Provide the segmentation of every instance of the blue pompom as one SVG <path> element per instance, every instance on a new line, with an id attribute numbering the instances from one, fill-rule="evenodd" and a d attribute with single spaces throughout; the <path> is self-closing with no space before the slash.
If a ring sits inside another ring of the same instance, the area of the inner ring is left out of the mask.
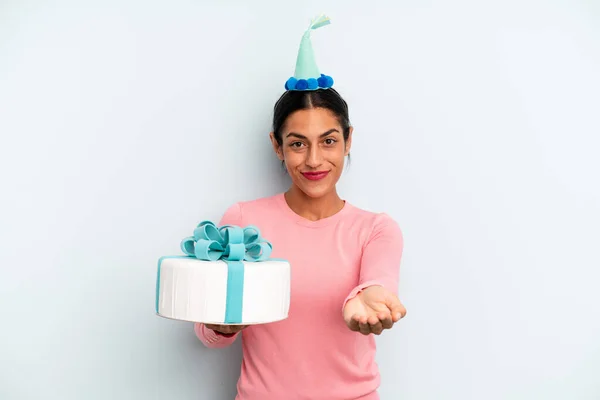
<path id="1" fill-rule="evenodd" d="M 303 79 L 299 79 L 301 80 L 298 80 L 295 86 L 295 89 L 298 90 L 305 90 L 308 88 L 308 84 L 307 80 Z"/>
<path id="2" fill-rule="evenodd" d="M 313 78 L 310 78 L 307 80 L 308 88 L 309 89 L 313 90 L 318 88 L 318 83 L 317 79 Z"/>
<path id="3" fill-rule="evenodd" d="M 318 80 L 319 87 L 326 88 L 332 87 L 333 85 L 333 81 L 332 77 L 328 76 L 324 74 L 321 74 L 321 76 Z"/>
<path id="4" fill-rule="evenodd" d="M 285 85 L 285 89 L 288 90 L 292 90 L 295 88 L 297 81 L 297 79 L 293 77 L 291 77 L 286 81 Z"/>

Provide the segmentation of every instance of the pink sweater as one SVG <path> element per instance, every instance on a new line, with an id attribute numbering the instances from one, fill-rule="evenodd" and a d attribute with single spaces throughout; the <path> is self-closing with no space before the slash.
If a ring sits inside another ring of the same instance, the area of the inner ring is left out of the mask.
<path id="1" fill-rule="evenodd" d="M 308 220 L 291 211 L 282 193 L 274 196 L 235 204 L 227 210 L 219 224 L 254 225 L 260 229 L 262 236 L 273 244 L 272 257 L 287 259 L 291 265 L 291 301 L 288 319 L 275 323 L 251 326 L 232 337 L 221 336 L 201 324 L 194 324 L 195 334 L 207 347 L 218 348 L 230 345 L 241 333 L 243 354 L 241 373 L 237 386 L 236 400 L 376 400 L 380 377 L 375 358 L 376 347 L 374 335 L 366 336 L 348 329 L 342 316 L 343 304 L 365 287 L 376 284 L 381 285 L 396 293 L 403 246 L 402 233 L 397 223 L 385 214 L 372 213 L 357 208 L 346 202 L 344 208 L 335 215 L 316 221 Z"/>

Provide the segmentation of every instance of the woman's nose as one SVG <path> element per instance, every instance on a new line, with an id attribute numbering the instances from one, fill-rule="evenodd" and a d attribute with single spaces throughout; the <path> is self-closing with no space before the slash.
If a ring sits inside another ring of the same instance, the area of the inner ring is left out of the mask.
<path id="1" fill-rule="evenodd" d="M 306 165 L 312 168 L 315 168 L 319 166 L 322 162 L 322 155 L 320 150 L 318 146 L 312 146 L 307 153 Z"/>

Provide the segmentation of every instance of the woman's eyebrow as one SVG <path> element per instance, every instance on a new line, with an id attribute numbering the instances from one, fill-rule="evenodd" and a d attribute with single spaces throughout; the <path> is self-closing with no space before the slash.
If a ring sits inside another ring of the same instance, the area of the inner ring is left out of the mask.
<path id="1" fill-rule="evenodd" d="M 292 132 L 291 132 L 286 135 L 286 138 L 291 136 L 296 137 L 302 139 L 307 139 L 307 137 L 298 133 Z M 318 136 L 322 138 L 334 132 L 339 132 L 337 129 L 333 128 L 329 130 Z"/>

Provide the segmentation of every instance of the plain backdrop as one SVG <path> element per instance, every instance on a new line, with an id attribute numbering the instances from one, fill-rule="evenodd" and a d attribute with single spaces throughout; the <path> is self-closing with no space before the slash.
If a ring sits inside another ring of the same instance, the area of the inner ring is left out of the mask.
<path id="1" fill-rule="evenodd" d="M 289 183 L 267 141 L 273 105 L 294 68 L 300 39 L 312 16 L 325 12 L 333 24 L 312 33 L 318 64 L 348 101 L 355 132 L 352 162 L 339 183 L 340 195 L 360 208 L 391 213 L 406 236 L 399 294 L 409 313 L 394 329 L 377 338 L 382 400 L 600 399 L 600 136 L 600 3 L 594 0 L 422 1 L 103 1 L 53 1 L 1 0 L 0 15 L 0 400 L 143 399 L 233 400 L 240 364 L 240 342 L 225 350 L 207 350 L 194 336 L 191 324 L 163 319 L 154 314 L 156 261 L 161 255 L 180 254 L 179 243 L 202 219 L 218 220 L 229 204 L 285 191 Z"/>

